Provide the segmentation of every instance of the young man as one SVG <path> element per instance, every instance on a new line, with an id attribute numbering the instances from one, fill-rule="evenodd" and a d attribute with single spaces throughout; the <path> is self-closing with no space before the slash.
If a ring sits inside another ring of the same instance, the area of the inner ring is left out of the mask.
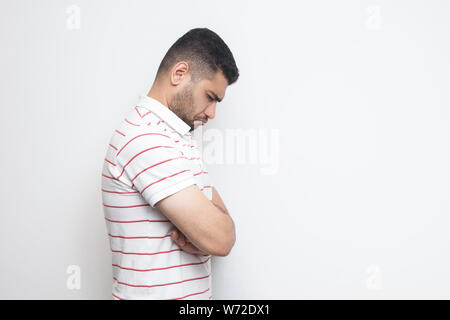
<path id="1" fill-rule="evenodd" d="M 189 31 L 175 42 L 168 51 L 160 64 L 154 83 L 146 96 L 142 96 L 112 134 L 106 155 L 102 175 L 102 192 L 104 212 L 112 254 L 113 281 L 112 294 L 114 299 L 212 299 L 211 256 L 227 256 L 235 244 L 235 230 L 234 223 L 216 189 L 212 186 L 198 147 L 190 132 L 199 124 L 203 125 L 210 119 L 214 119 L 216 104 L 224 99 L 226 88 L 238 79 L 239 72 L 230 49 L 217 34 L 206 28 L 197 28 Z"/>

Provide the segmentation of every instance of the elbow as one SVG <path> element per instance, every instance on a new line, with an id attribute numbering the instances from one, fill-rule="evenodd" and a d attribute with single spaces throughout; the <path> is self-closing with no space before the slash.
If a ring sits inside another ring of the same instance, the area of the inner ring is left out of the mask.
<path id="1" fill-rule="evenodd" d="M 215 252 L 211 255 L 217 256 L 224 257 L 229 255 L 233 246 L 234 245 L 225 245 L 215 250 Z"/>
<path id="2" fill-rule="evenodd" d="M 211 233 L 210 232 L 211 237 L 209 243 L 210 254 L 214 256 L 219 256 L 224 257 L 229 255 L 235 243 L 235 227 L 234 222 L 229 215 L 220 215 L 222 223 L 218 225 L 217 229 Z"/>
<path id="3" fill-rule="evenodd" d="M 213 256 L 217 256 L 224 257 L 229 255 L 234 245 L 235 240 L 234 239 L 234 233 L 231 237 L 231 235 L 223 235 L 219 238 L 218 236 L 215 240 L 211 241 L 202 248 L 202 252 L 203 251 Z"/>
<path id="4" fill-rule="evenodd" d="M 228 246 L 224 248 L 224 251 L 223 249 L 220 255 L 222 257 L 228 256 L 230 253 L 232 249 L 233 245 L 229 246 Z"/>
<path id="5" fill-rule="evenodd" d="M 233 225 L 233 230 L 225 237 L 224 238 L 217 250 L 215 255 L 218 256 L 224 257 L 229 255 L 230 254 L 233 247 L 234 247 L 235 241 L 235 234 L 234 227 Z"/>

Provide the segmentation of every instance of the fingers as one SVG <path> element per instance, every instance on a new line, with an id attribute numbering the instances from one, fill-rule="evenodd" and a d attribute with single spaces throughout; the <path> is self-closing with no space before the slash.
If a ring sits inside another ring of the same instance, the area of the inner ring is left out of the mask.
<path id="1" fill-rule="evenodd" d="M 183 251 L 193 254 L 201 254 L 205 256 L 204 252 L 199 249 L 190 242 L 188 238 L 181 232 L 177 229 L 176 228 L 172 231 L 171 236 L 172 240 L 178 245 L 180 246 Z"/>
<path id="2" fill-rule="evenodd" d="M 172 238 L 178 245 L 182 247 L 186 245 L 188 243 L 190 243 L 188 239 L 185 237 L 183 233 L 182 233 L 177 229 L 175 229 L 172 233 Z"/>
<path id="3" fill-rule="evenodd" d="M 178 239 L 178 243 L 182 248 L 186 243 L 184 235 L 180 234 L 179 238 Z"/>
<path id="4" fill-rule="evenodd" d="M 176 242 L 178 242 L 178 241 L 180 234 L 176 229 L 172 231 L 171 236 L 172 240 Z"/>

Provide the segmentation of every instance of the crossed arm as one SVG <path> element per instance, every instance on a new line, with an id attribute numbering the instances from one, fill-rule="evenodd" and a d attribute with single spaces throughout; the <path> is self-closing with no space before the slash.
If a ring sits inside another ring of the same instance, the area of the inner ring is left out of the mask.
<path id="1" fill-rule="evenodd" d="M 172 240 L 180 246 L 183 251 L 194 254 L 201 254 L 207 256 L 208 254 L 195 246 L 188 240 L 182 232 L 176 228 L 171 233 Z M 211 202 L 219 209 L 225 214 L 229 215 L 228 211 L 223 201 L 217 191 L 213 186 L 212 188 L 212 198 Z M 233 223 L 233 233 L 234 231 L 234 221 L 230 218 Z"/>

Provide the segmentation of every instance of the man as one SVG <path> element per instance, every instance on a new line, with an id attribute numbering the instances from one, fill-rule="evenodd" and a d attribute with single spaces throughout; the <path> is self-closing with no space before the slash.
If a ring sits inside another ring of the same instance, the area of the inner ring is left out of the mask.
<path id="1" fill-rule="evenodd" d="M 175 42 L 168 51 L 160 64 L 154 83 L 146 96 L 142 96 L 114 131 L 109 142 L 102 173 L 102 193 L 104 213 L 112 254 L 113 281 L 112 294 L 114 299 L 212 299 L 211 256 L 228 256 L 235 242 L 235 226 L 222 199 L 211 183 L 196 141 L 192 137 L 191 133 L 199 124 L 203 125 L 215 116 L 216 104 L 224 99 L 226 88 L 238 79 L 239 72 L 230 49 L 217 34 L 206 28 L 197 28 L 189 31 Z"/>

